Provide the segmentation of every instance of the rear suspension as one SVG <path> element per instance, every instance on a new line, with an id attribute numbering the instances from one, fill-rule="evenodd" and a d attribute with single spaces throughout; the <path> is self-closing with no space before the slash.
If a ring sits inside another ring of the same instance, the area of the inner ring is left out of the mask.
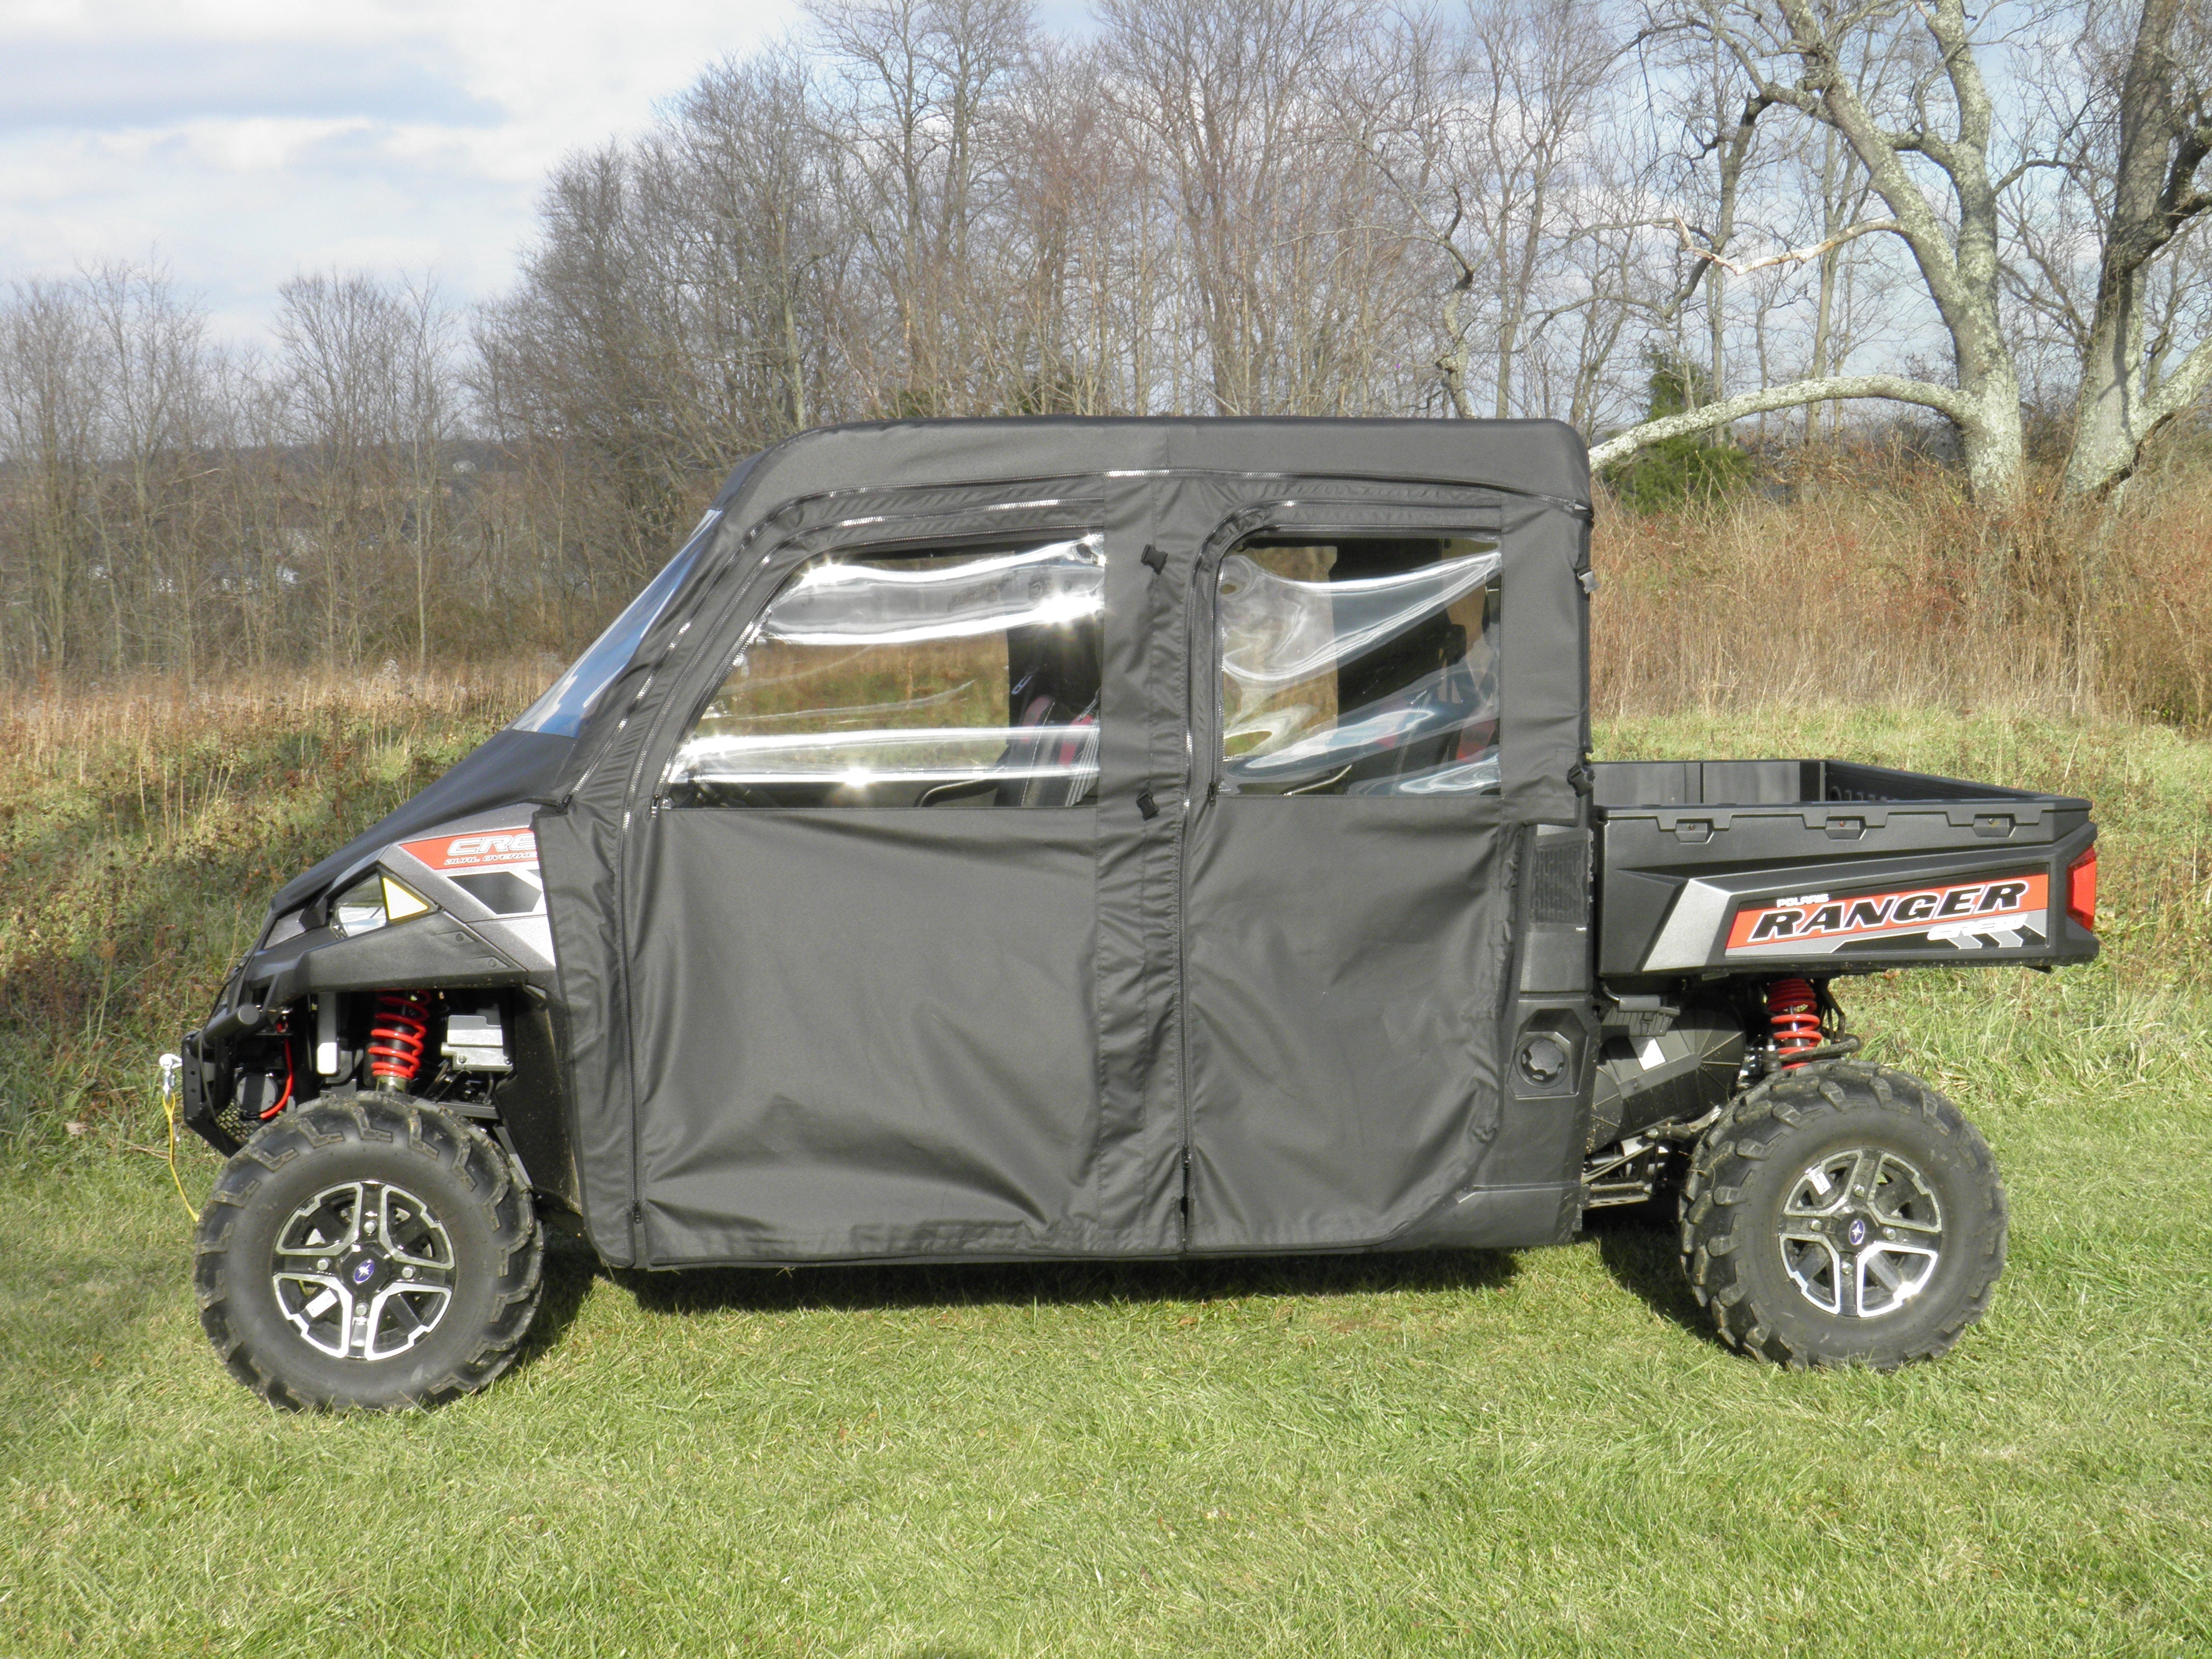
<path id="1" fill-rule="evenodd" d="M 1765 1008 L 1771 1034 L 1771 1048 L 1767 1061 L 1769 1068 L 1793 1069 L 1815 1060 L 1846 1056 L 1858 1051 L 1861 1040 L 1844 1032 L 1842 1012 L 1824 983 L 1817 984 L 1804 976 L 1788 976 L 1768 981 L 1765 992 Z"/>
<path id="2" fill-rule="evenodd" d="M 1821 1045 L 1820 997 L 1809 980 L 1795 976 L 1771 981 L 1766 988 L 1765 998 L 1774 1048 L 1784 1067 L 1804 1064 L 1803 1059 L 1790 1057 Z"/>

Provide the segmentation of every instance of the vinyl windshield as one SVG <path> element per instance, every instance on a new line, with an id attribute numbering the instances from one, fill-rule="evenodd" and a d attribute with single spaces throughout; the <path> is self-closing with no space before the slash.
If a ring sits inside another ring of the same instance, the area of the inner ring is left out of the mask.
<path id="1" fill-rule="evenodd" d="M 576 737 L 603 691 L 630 661 L 643 637 L 694 567 L 721 514 L 719 508 L 705 514 L 679 551 L 581 656 L 513 725 L 513 729 L 568 737 Z"/>

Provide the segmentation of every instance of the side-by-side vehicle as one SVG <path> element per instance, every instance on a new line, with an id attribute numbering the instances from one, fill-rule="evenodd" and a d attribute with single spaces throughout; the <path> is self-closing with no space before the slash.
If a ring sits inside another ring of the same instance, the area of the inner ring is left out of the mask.
<path id="1" fill-rule="evenodd" d="M 2085 801 L 1820 759 L 1592 763 L 1588 708 L 1589 474 L 1582 442 L 1550 422 L 1048 419 L 876 424 L 806 433 L 739 466 L 680 552 L 541 700 L 429 788 L 289 885 L 181 1058 L 184 1117 L 228 1158 L 199 1225 L 196 1285 L 205 1330 L 239 1379 L 281 1405 L 392 1407 L 434 1401 L 486 1383 L 510 1363 L 538 1303 L 544 1224 L 558 1212 L 614 1267 L 1123 1258 L 1537 1246 L 1574 1238 L 1591 1209 L 1675 1194 L 1690 1282 L 1729 1343 L 1786 1364 L 1891 1365 L 1941 1352 L 1983 1311 L 2004 1259 L 2006 1203 L 1983 1139 L 1936 1090 L 1857 1057 L 1832 991 L 1848 975 L 1922 964 L 2051 966 L 2094 956 L 2094 831 Z"/>

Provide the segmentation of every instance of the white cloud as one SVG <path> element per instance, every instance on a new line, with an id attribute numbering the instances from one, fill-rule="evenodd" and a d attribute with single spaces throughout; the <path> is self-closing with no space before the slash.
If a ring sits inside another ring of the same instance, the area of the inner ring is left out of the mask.
<path id="1" fill-rule="evenodd" d="M 713 59 L 751 50 L 797 20 L 794 0 L 7 0 L 0 7 L 0 279 L 66 274 L 82 263 L 158 253 L 178 277 L 207 295 L 222 333 L 250 338 L 263 333 L 277 286 L 295 272 L 340 266 L 433 271 L 455 298 L 480 297 L 507 281 L 545 171 L 564 154 L 642 127 L 657 102 L 680 91 Z"/>

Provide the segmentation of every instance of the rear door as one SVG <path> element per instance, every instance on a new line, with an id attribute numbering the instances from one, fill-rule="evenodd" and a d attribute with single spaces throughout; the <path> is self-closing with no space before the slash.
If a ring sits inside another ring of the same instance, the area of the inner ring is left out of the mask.
<path id="1" fill-rule="evenodd" d="M 1313 508 L 1247 514 L 1218 532 L 1197 561 L 1190 623 L 1193 802 L 1185 844 L 1184 1032 L 1188 1066 L 1189 1248 L 1205 1252 L 1373 1244 L 1429 1231 L 1463 1190 L 1500 1121 L 1499 1045 L 1510 887 L 1499 769 L 1501 566 L 1496 515 L 1473 505 L 1424 515 Z"/>

